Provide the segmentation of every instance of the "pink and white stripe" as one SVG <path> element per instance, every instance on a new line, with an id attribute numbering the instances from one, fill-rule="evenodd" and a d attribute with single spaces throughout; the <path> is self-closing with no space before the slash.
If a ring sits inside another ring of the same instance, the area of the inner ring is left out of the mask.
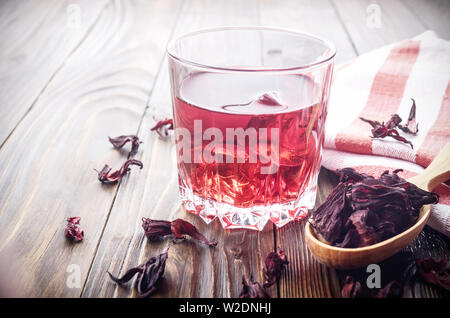
<path id="1" fill-rule="evenodd" d="M 429 31 L 413 39 L 390 45 L 362 55 L 342 68 L 337 67 L 331 93 L 326 129 L 325 146 L 323 164 L 327 169 L 336 169 L 351 166 L 376 175 L 387 169 L 405 169 L 405 177 L 421 172 L 431 161 L 443 146 L 450 141 L 450 42 L 437 38 L 433 32 Z M 416 100 L 416 118 L 419 125 L 419 133 L 415 136 L 400 133 L 413 142 L 414 148 L 390 138 L 380 139 L 370 139 L 370 125 L 361 121 L 360 116 L 373 120 L 387 121 L 391 114 L 397 113 L 406 121 L 412 103 L 410 97 Z M 450 237 L 450 189 L 442 185 L 437 191 L 441 196 L 441 203 L 434 207 L 430 225 Z"/>

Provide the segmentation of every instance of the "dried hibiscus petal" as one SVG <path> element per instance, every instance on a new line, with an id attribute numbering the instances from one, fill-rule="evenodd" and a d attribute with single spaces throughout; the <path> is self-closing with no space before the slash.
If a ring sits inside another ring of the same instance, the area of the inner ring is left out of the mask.
<path id="1" fill-rule="evenodd" d="M 336 170 L 336 173 L 339 177 L 339 182 L 341 183 L 346 182 L 355 183 L 353 182 L 358 182 L 364 179 L 370 178 L 374 178 L 373 177 L 369 175 L 356 172 L 353 168 L 342 168 L 344 169 L 340 169 Z"/>
<path id="2" fill-rule="evenodd" d="M 400 124 L 402 120 L 400 116 L 396 114 L 390 116 L 392 117 L 386 122 L 385 126 L 389 129 L 394 129 Z"/>
<path id="3" fill-rule="evenodd" d="M 137 152 L 140 144 L 142 143 L 136 135 L 122 135 L 114 138 L 108 137 L 112 145 L 117 149 L 121 149 L 126 143 L 131 142 L 131 148 L 130 155 L 134 156 Z"/>
<path id="4" fill-rule="evenodd" d="M 271 93 L 266 93 L 262 95 L 258 98 L 258 102 L 265 105 L 272 106 L 282 106 L 281 102 L 279 100 L 278 96 L 276 92 L 269 92 Z"/>
<path id="5" fill-rule="evenodd" d="M 439 195 L 435 193 L 426 191 L 419 188 L 415 185 L 398 176 L 398 173 L 402 171 L 402 169 L 398 169 L 390 173 L 386 171 L 380 176 L 380 180 L 392 187 L 400 188 L 404 190 L 407 194 L 411 202 L 413 209 L 417 212 L 423 205 L 430 204 L 436 204 L 439 200 Z"/>
<path id="6" fill-rule="evenodd" d="M 389 128 L 398 125 L 397 122 L 400 117 L 397 115 L 393 115 L 389 121 L 385 124 L 377 121 L 374 121 L 360 117 L 361 120 L 368 123 L 372 126 L 371 132 L 372 134 L 371 138 L 381 138 L 390 137 L 402 142 L 409 144 L 413 149 L 413 144 L 405 138 L 399 135 L 399 132 L 394 128 Z"/>
<path id="7" fill-rule="evenodd" d="M 410 110 L 407 123 L 406 125 L 398 125 L 398 128 L 407 133 L 415 135 L 418 133 L 418 123 L 416 123 L 416 107 L 415 100 L 411 98 L 411 99 L 413 103 Z"/>
<path id="8" fill-rule="evenodd" d="M 140 160 L 130 159 L 126 161 L 123 164 L 120 169 L 113 172 L 110 171 L 113 169 L 106 164 L 102 170 L 98 172 L 98 180 L 103 183 L 106 184 L 112 184 L 118 182 L 127 172 L 131 170 L 129 167 L 132 165 L 136 165 L 140 167 L 141 170 L 143 168 L 143 164 Z"/>
<path id="9" fill-rule="evenodd" d="M 139 265 L 139 266 L 129 269 L 123 276 L 119 278 L 114 276 L 109 272 L 107 272 L 112 280 L 118 284 L 121 285 L 126 283 L 130 280 L 138 273 L 142 273 L 144 269 L 144 265 Z"/>
<path id="10" fill-rule="evenodd" d="M 264 283 L 263 288 L 267 288 L 271 286 L 278 281 L 281 276 L 281 273 L 285 265 L 289 264 L 289 263 L 285 254 L 283 250 L 278 250 L 278 252 L 270 252 L 267 256 L 265 260 L 264 269 L 266 280 Z"/>
<path id="11" fill-rule="evenodd" d="M 174 235 L 176 239 L 184 239 L 184 235 L 188 235 L 194 239 L 200 242 L 210 246 L 216 246 L 218 242 L 213 242 L 209 241 L 206 237 L 202 235 L 194 225 L 187 221 L 182 219 L 177 219 L 171 222 L 167 221 L 158 220 L 154 220 L 147 218 L 142 218 L 142 226 L 148 239 L 152 241 L 163 237 L 172 234 Z"/>
<path id="12" fill-rule="evenodd" d="M 161 137 L 166 137 L 168 136 L 168 132 L 169 130 L 173 130 L 173 119 L 165 119 L 157 122 L 154 127 L 151 128 L 151 131 L 156 131 L 159 135 Z"/>
<path id="13" fill-rule="evenodd" d="M 84 236 L 84 232 L 82 228 L 80 227 L 79 223 L 81 219 L 81 217 L 71 217 L 67 219 L 68 224 L 66 225 L 65 232 L 66 237 L 73 239 L 73 240 L 78 242 L 83 240 Z"/>
<path id="14" fill-rule="evenodd" d="M 380 289 L 380 290 L 376 296 L 376 298 L 400 298 L 402 295 L 403 289 L 402 291 L 402 286 L 396 281 L 390 281 L 384 288 Z"/>
<path id="15" fill-rule="evenodd" d="M 189 222 L 182 219 L 177 219 L 171 222 L 171 226 L 172 232 L 176 238 L 183 238 L 183 235 L 188 235 L 194 239 L 200 242 L 210 246 L 216 246 L 218 242 L 212 242 L 206 239 L 197 229 L 194 225 Z"/>
<path id="16" fill-rule="evenodd" d="M 328 242 L 334 243 L 341 238 L 345 223 L 351 212 L 346 203 L 346 194 L 350 184 L 344 183 L 339 183 L 333 190 L 322 205 L 312 213 L 314 221 L 313 226 Z"/>
<path id="17" fill-rule="evenodd" d="M 142 220 L 142 226 L 145 232 L 146 237 L 151 241 L 154 241 L 159 239 L 165 236 L 170 235 L 172 234 L 171 223 L 172 222 L 159 220 L 154 220 L 147 218 L 143 217 Z"/>
<path id="18" fill-rule="evenodd" d="M 342 297 L 347 298 L 356 298 L 360 296 L 361 294 L 361 286 L 360 282 L 354 280 L 352 276 L 347 276 L 346 278 L 343 286 L 341 292 Z"/>
<path id="19" fill-rule="evenodd" d="M 420 274 L 424 279 L 426 281 L 437 286 L 439 286 L 447 290 L 450 290 L 450 269 L 448 263 L 445 259 L 437 260 L 432 259 L 434 258 L 427 258 L 425 259 L 420 259 L 416 260 L 417 269 Z"/>
<path id="20" fill-rule="evenodd" d="M 265 290 L 258 282 L 254 281 L 252 275 L 249 282 L 246 281 L 244 274 L 242 277 L 242 290 L 239 296 L 239 298 L 270 298 L 270 297 Z"/>
<path id="21" fill-rule="evenodd" d="M 143 298 L 147 297 L 157 290 L 157 287 L 161 279 L 164 274 L 166 262 L 168 255 L 168 248 L 166 251 L 156 256 L 150 257 L 145 263 L 133 268 L 129 269 L 123 276 L 119 278 L 114 276 L 109 272 L 108 273 L 111 279 L 115 282 L 119 284 L 123 284 L 127 282 L 133 278 L 137 274 L 138 276 L 135 285 L 139 296 Z"/>
<path id="22" fill-rule="evenodd" d="M 351 214 L 347 222 L 347 227 L 351 225 L 353 226 L 347 233 L 344 238 L 342 243 L 335 244 L 336 246 L 343 247 L 361 247 L 371 245 L 381 241 L 395 234 L 393 223 L 386 221 L 381 221 L 377 215 L 369 210 L 360 210 Z"/>

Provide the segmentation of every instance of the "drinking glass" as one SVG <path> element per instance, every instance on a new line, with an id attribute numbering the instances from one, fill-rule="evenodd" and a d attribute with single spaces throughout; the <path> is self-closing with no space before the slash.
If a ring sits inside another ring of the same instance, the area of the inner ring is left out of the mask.
<path id="1" fill-rule="evenodd" d="M 315 203 L 318 175 L 321 164 L 324 129 L 336 48 L 330 42 L 309 34 L 288 30 L 263 27 L 221 27 L 194 32 L 175 39 L 167 46 L 170 74 L 180 194 L 186 211 L 199 215 L 207 224 L 217 217 L 225 229 L 244 228 L 262 230 L 269 219 L 279 228 L 291 221 L 305 217 Z"/>

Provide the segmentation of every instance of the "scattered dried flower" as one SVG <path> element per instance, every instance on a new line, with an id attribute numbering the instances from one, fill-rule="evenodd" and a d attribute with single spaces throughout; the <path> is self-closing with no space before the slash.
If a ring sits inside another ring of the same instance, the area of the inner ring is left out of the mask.
<path id="1" fill-rule="evenodd" d="M 279 249 L 278 252 L 270 252 L 267 256 L 265 260 L 264 269 L 266 280 L 263 285 L 264 288 L 268 288 L 278 281 L 281 276 L 281 273 L 285 265 L 289 264 L 285 252 Z"/>
<path id="2" fill-rule="evenodd" d="M 279 100 L 278 94 L 275 92 L 268 92 L 270 93 L 265 93 L 258 98 L 258 102 L 265 105 L 270 106 L 282 106 L 281 102 Z"/>
<path id="3" fill-rule="evenodd" d="M 173 234 L 175 237 L 175 239 L 184 239 L 184 235 L 188 235 L 194 239 L 200 242 L 210 246 L 216 246 L 218 242 L 212 242 L 207 239 L 202 235 L 194 225 L 189 222 L 182 219 L 177 219 L 171 222 L 167 221 L 159 220 L 154 220 L 143 217 L 142 220 L 142 226 L 148 239 L 152 241 L 157 240 L 165 236 Z"/>
<path id="4" fill-rule="evenodd" d="M 416 260 L 417 269 L 420 274 L 424 279 L 426 281 L 437 286 L 439 286 L 447 290 L 450 290 L 450 269 L 448 263 L 446 259 L 436 260 L 432 258 L 428 258 L 424 259 L 420 259 Z"/>
<path id="5" fill-rule="evenodd" d="M 133 278 L 135 274 L 139 274 L 138 275 L 135 285 L 139 296 L 143 298 L 147 297 L 156 291 L 159 283 L 161 279 L 164 274 L 166 262 L 168 255 L 168 248 L 166 251 L 156 256 L 151 257 L 143 264 L 137 266 L 128 270 L 122 277 L 118 278 L 114 276 L 109 272 L 108 273 L 111 279 L 115 282 L 119 284 L 123 284 L 127 282 Z"/>
<path id="6" fill-rule="evenodd" d="M 374 178 L 372 176 L 365 174 L 356 172 L 353 168 L 342 168 L 344 169 L 340 169 L 336 170 L 336 173 L 339 177 L 339 182 L 341 183 L 349 181 L 351 183 L 359 182 L 360 181 L 364 179 L 370 178 Z"/>
<path id="7" fill-rule="evenodd" d="M 347 298 L 356 298 L 360 296 L 361 294 L 361 286 L 360 282 L 354 280 L 352 276 L 346 276 L 346 278 L 343 286 L 341 292 L 342 297 Z"/>
<path id="8" fill-rule="evenodd" d="M 65 236 L 77 242 L 82 241 L 84 237 L 84 232 L 82 228 L 80 227 L 79 223 L 81 219 L 81 217 L 71 217 L 67 219 L 68 224 L 66 225 L 65 232 Z"/>
<path id="9" fill-rule="evenodd" d="M 384 288 L 380 289 L 380 290 L 376 296 L 376 298 L 399 298 L 401 297 L 403 292 L 402 287 L 397 281 L 390 281 Z"/>
<path id="10" fill-rule="evenodd" d="M 416 123 L 416 107 L 415 100 L 411 98 L 413 103 L 410 110 L 406 126 L 401 124 L 402 120 L 400 116 L 397 114 L 392 115 L 390 119 L 385 123 L 381 123 L 377 121 L 374 121 L 360 117 L 361 120 L 368 123 L 372 126 L 372 138 L 380 138 L 391 137 L 397 140 L 409 144 L 413 149 L 413 144 L 405 138 L 399 135 L 397 128 L 408 134 L 416 135 L 418 132 L 418 123 Z"/>
<path id="11" fill-rule="evenodd" d="M 415 100 L 411 98 L 411 99 L 413 103 L 410 110 L 407 123 L 406 125 L 402 125 L 398 124 L 398 128 L 402 130 L 403 132 L 415 135 L 418 133 L 418 123 L 416 123 L 416 107 Z"/>
<path id="12" fill-rule="evenodd" d="M 371 133 L 372 131 L 372 138 L 380 138 L 391 137 L 397 140 L 408 144 L 413 148 L 413 144 L 410 141 L 403 137 L 399 135 L 399 132 L 394 128 L 388 128 L 393 125 L 394 121 L 390 121 L 393 119 L 391 116 L 391 120 L 386 123 L 386 124 L 375 121 L 369 120 L 362 117 L 360 117 L 361 120 L 368 123 L 372 126 Z M 395 120 L 397 117 L 394 118 Z"/>
<path id="13" fill-rule="evenodd" d="M 157 122 L 155 126 L 151 128 L 151 131 L 156 131 L 159 135 L 159 136 L 164 138 L 168 136 L 168 132 L 169 130 L 173 130 L 173 119 L 165 119 Z"/>
<path id="14" fill-rule="evenodd" d="M 127 172 L 131 170 L 129 167 L 131 165 L 136 165 L 140 167 L 141 170 L 143 168 L 143 164 L 140 160 L 130 159 L 126 161 L 123 164 L 120 169 L 113 172 L 110 171 L 113 169 L 106 164 L 102 170 L 101 171 L 97 171 L 98 173 L 98 180 L 103 183 L 106 184 L 113 184 L 119 181 Z"/>
<path id="15" fill-rule="evenodd" d="M 259 283 L 254 281 L 252 275 L 248 284 L 247 282 L 244 275 L 242 277 L 242 290 L 239 296 L 239 298 L 270 298 L 270 297 L 265 290 Z"/>
<path id="16" fill-rule="evenodd" d="M 130 155 L 133 156 L 137 153 L 140 144 L 142 143 L 136 135 L 122 135 L 114 138 L 108 137 L 112 145 L 117 149 L 121 149 L 126 143 L 131 142 L 131 148 Z"/>
<path id="17" fill-rule="evenodd" d="M 165 236 L 170 235 L 172 234 L 171 223 L 172 222 L 159 220 L 154 220 L 147 218 L 143 217 L 142 220 L 142 226 L 145 232 L 146 237 L 151 241 L 154 241 L 162 238 Z"/>
<path id="18" fill-rule="evenodd" d="M 172 232 L 176 238 L 183 238 L 183 235 L 188 235 L 194 239 L 204 244 L 211 246 L 216 246 L 218 242 L 212 242 L 208 240 L 198 231 L 196 227 L 187 221 L 186 221 L 182 219 L 177 219 L 171 222 L 171 226 Z"/>

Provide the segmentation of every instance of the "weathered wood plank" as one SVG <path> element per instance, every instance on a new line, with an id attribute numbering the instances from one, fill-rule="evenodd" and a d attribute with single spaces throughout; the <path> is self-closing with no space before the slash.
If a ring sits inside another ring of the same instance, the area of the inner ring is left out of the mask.
<path id="1" fill-rule="evenodd" d="M 354 58 L 356 54 L 342 24 L 329 0 L 311 0 L 291 1 L 292 0 L 274 1 L 265 0 L 260 2 L 261 20 L 262 25 L 281 27 L 297 30 L 314 34 L 322 37 L 331 41 L 335 44 L 337 50 L 336 63 L 341 63 Z"/>
<path id="2" fill-rule="evenodd" d="M 381 0 L 374 2 L 370 0 L 351 0 L 341 1 L 331 0 L 337 11 L 358 53 L 361 54 L 385 45 L 416 36 L 427 29 L 419 22 L 415 16 L 402 2 L 398 1 Z"/>
<path id="3" fill-rule="evenodd" d="M 2 1 L 0 5 L 0 105 L 0 147 L 27 112 L 35 103 L 40 94 L 45 90 L 49 82 L 62 66 L 64 62 L 85 39 L 105 5 L 107 0 L 95 1 L 58 1 L 50 0 L 48 1 Z"/>
<path id="4" fill-rule="evenodd" d="M 103 186 L 98 182 L 94 168 L 101 169 L 106 162 L 117 169 L 127 157 L 112 149 L 106 137 L 120 131 L 134 132 L 143 113 L 180 5 L 180 1 L 123 1 L 110 1 L 87 37 L 53 78 L 28 114 L 0 150 L 0 252 L 14 251 L 16 260 L 24 269 L 16 280 L 24 296 L 79 296 L 90 267 L 116 192 L 116 186 Z M 65 217 L 82 216 L 81 224 L 85 230 L 85 241 L 73 245 L 64 238 Z M 143 173 L 136 169 L 123 180 L 123 185 L 131 184 Z M 70 277 L 76 278 L 75 285 L 65 284 Z"/>
<path id="5" fill-rule="evenodd" d="M 207 237 L 218 241 L 218 247 L 211 248 L 189 241 L 171 246 L 163 284 L 155 297 L 237 297 L 241 289 L 241 279 L 243 272 L 248 278 L 251 274 L 261 282 L 263 278 L 262 267 L 265 255 L 274 248 L 272 226 L 268 225 L 262 233 L 251 231 L 225 231 L 217 220 L 208 226 L 199 218 L 186 212 L 180 207 L 174 141 L 163 141 L 154 133 L 149 131 L 154 122 L 153 117 L 159 118 L 172 117 L 168 72 L 166 62 L 159 76 L 138 134 L 144 140 L 143 151 L 137 155 L 144 163 L 144 169 L 139 179 L 120 188 L 82 297 L 102 296 L 127 297 L 136 295 L 131 283 L 126 287 L 118 287 L 105 275 L 105 271 L 109 270 L 117 275 L 122 274 L 129 268 L 162 251 L 171 239 L 159 243 L 148 242 L 141 228 L 141 220 L 143 216 L 158 219 L 172 220 L 180 217 L 188 220 L 195 224 Z M 228 25 L 258 24 L 257 2 L 227 1 L 185 1 L 176 30 L 175 35 L 206 27 Z M 271 289 L 272 296 L 276 296 L 276 290 Z M 117 129 L 117 134 L 126 132 Z"/>
<path id="6" fill-rule="evenodd" d="M 446 0 L 402 0 L 405 5 L 410 9 L 417 18 L 426 28 L 434 31 L 441 37 L 445 39 L 450 40 L 450 1 Z"/>

